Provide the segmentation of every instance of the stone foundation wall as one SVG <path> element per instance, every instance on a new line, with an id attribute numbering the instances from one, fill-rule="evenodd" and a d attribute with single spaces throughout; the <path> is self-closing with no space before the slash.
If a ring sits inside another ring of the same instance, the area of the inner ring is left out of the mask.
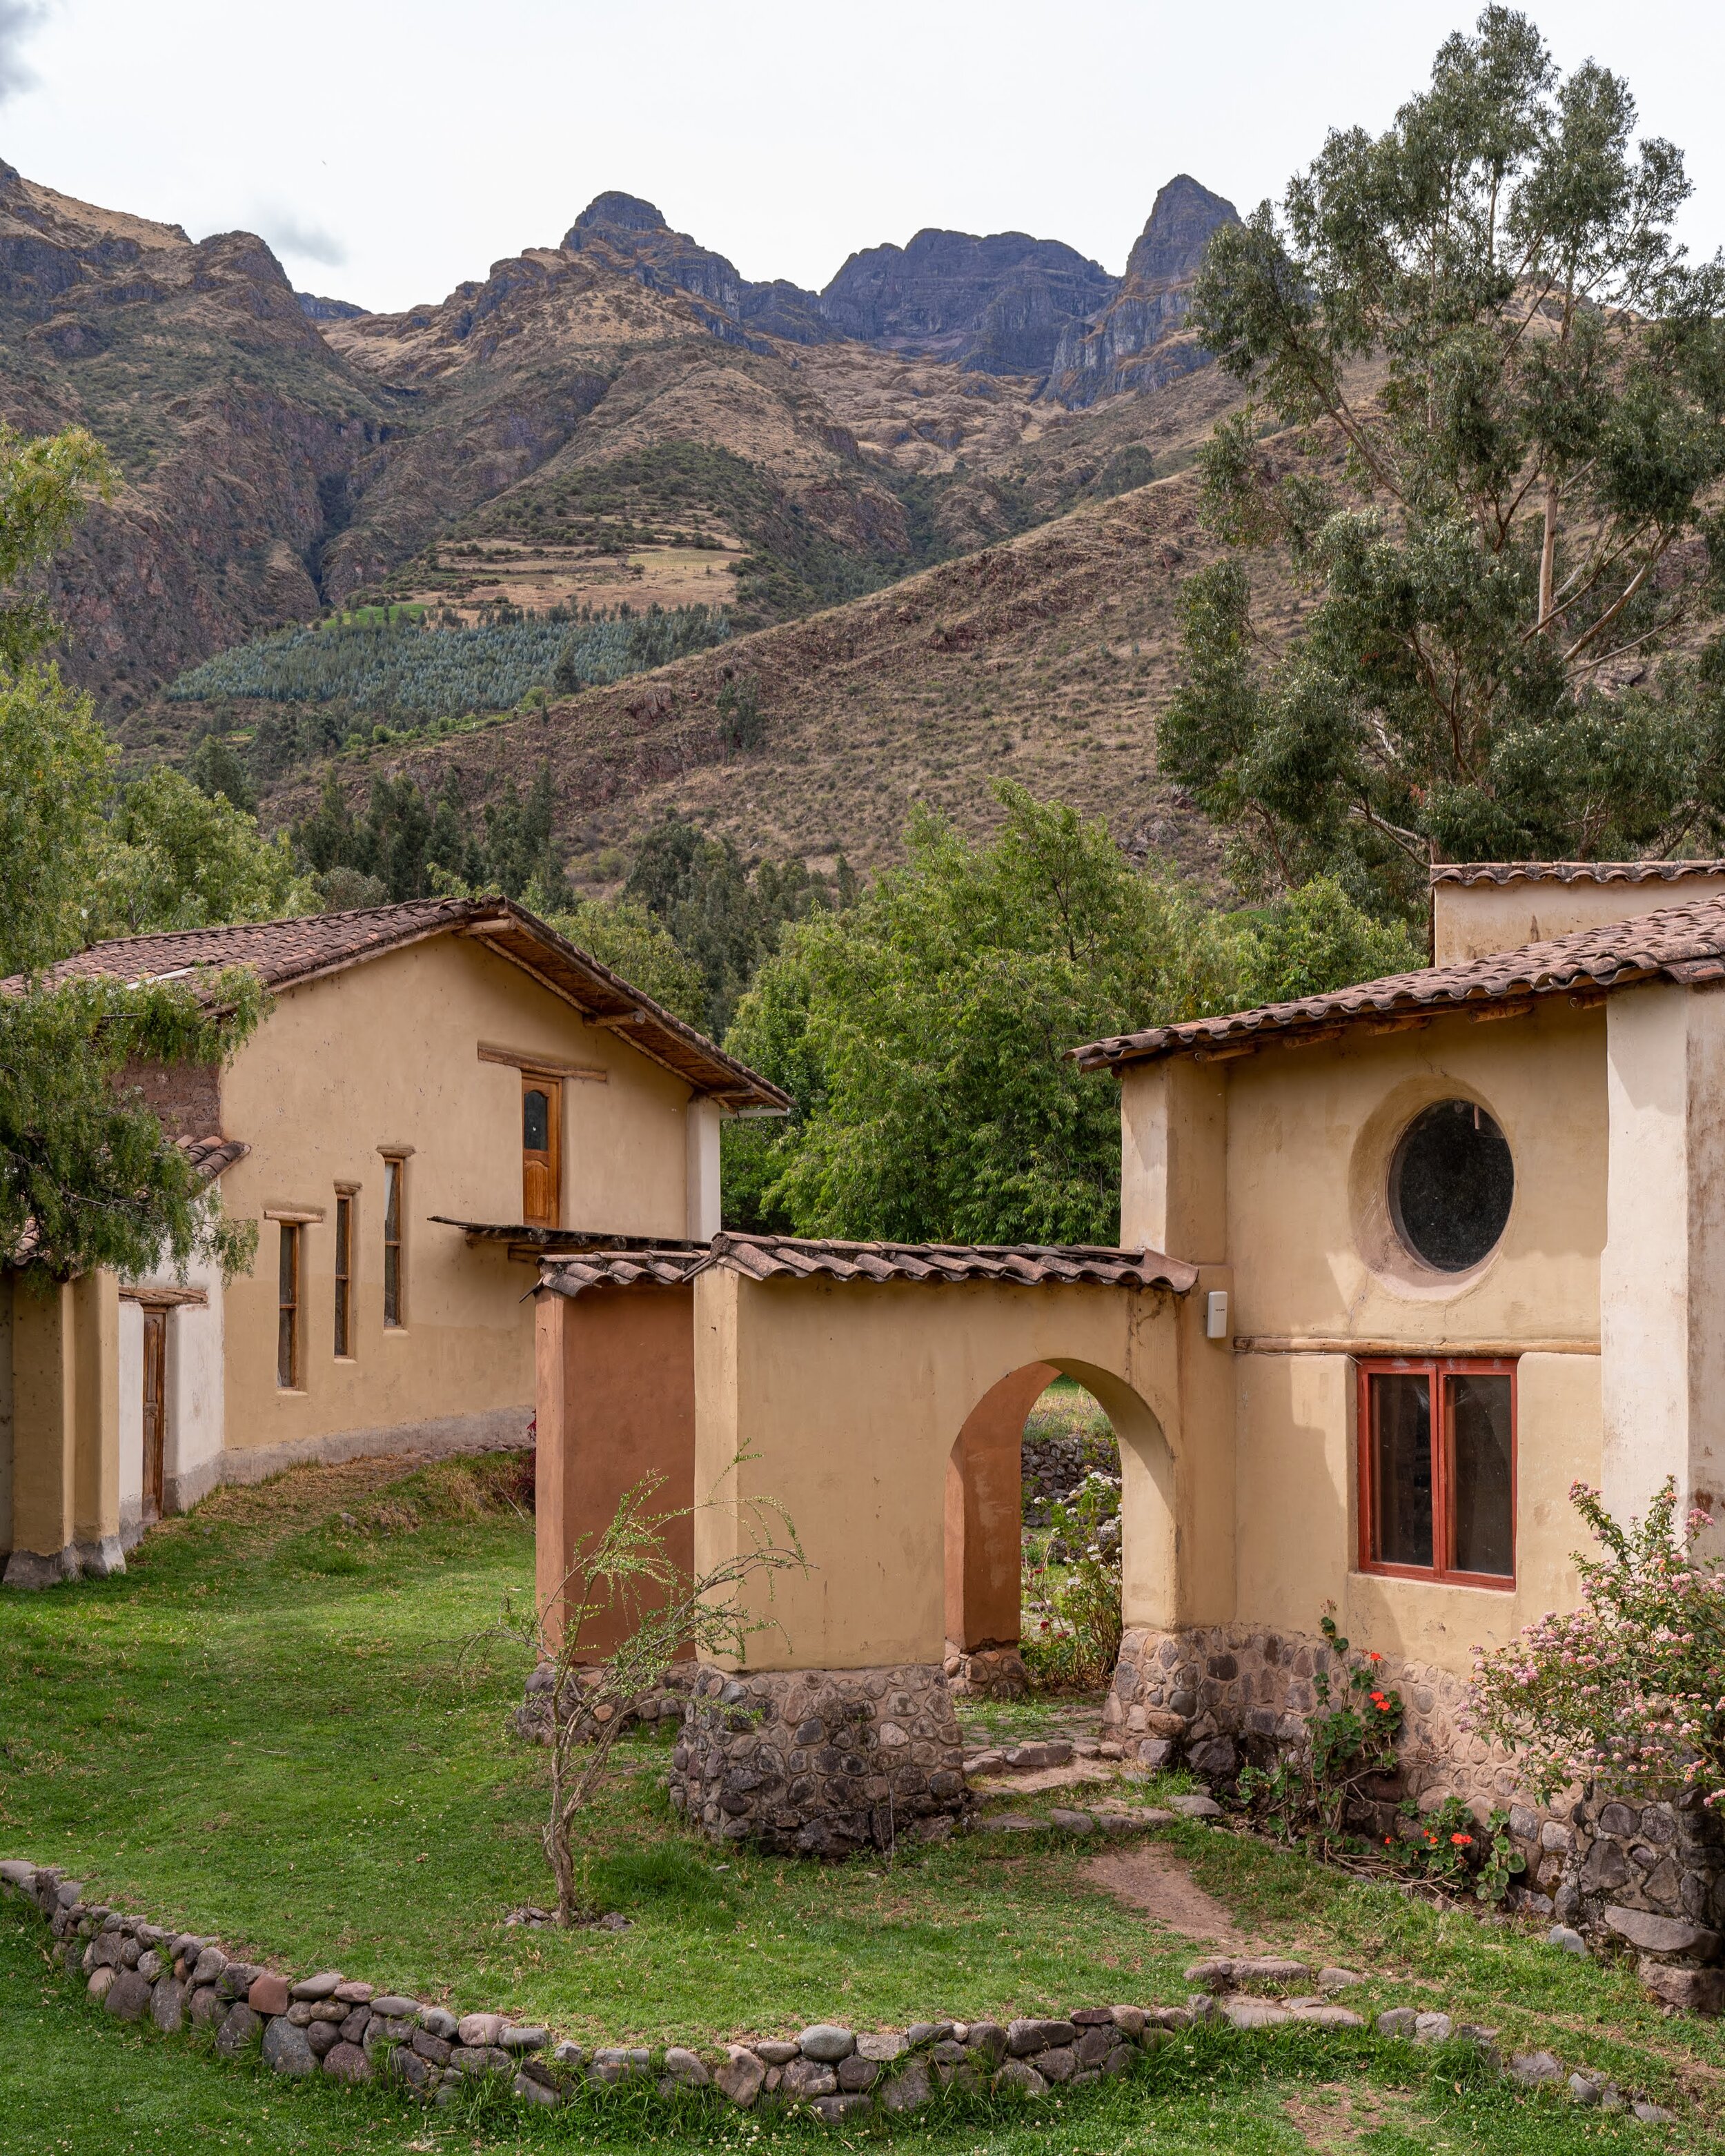
<path id="1" fill-rule="evenodd" d="M 1725 1822 L 1692 1796 L 1640 1803 L 1601 1799 L 1591 1794 L 1572 1809 L 1557 1898 L 1558 1917 L 1639 1953 L 1641 1979 L 1669 2003 L 1716 2015 L 1725 2008 Z"/>
<path id="2" fill-rule="evenodd" d="M 696 1682 L 674 1756 L 669 1791 L 674 1809 L 714 1840 L 752 1840 L 777 1853 L 840 1858 L 867 1847 L 890 1849 L 900 1840 L 937 1838 L 949 1832 L 968 1808 L 960 1732 L 943 1672 L 936 1665 L 853 1670 L 730 1673 L 706 1668 Z"/>
<path id="3" fill-rule="evenodd" d="M 1170 1764 L 1178 1756 L 1210 1780 L 1229 1783 L 1248 1759 L 1259 1763 L 1305 1738 L 1305 1718 L 1318 1704 L 1313 1679 L 1321 1671 L 1345 1682 L 1345 1668 L 1321 1638 L 1243 1625 L 1196 1627 L 1173 1633 L 1136 1629 L 1126 1633 L 1104 1714 L 1106 1729 L 1147 1765 Z M 1559 1878 L 1567 1834 L 1558 1827 L 1555 1848 L 1541 1835 L 1553 1822 L 1520 1785 L 1513 1760 L 1458 1724 L 1467 1685 L 1454 1674 L 1387 1654 L 1378 1666 L 1383 1684 L 1400 1692 L 1405 1712 L 1395 1774 L 1381 1777 L 1373 1794 L 1384 1815 L 1373 1825 L 1394 1833 L 1401 1801 L 1410 1797 L 1428 1811 L 1453 1794 L 1469 1804 L 1481 1821 L 1497 1806 L 1511 1810 L 1511 1830 L 1527 1861 L 1527 1878 L 1552 1893 Z"/>
<path id="4" fill-rule="evenodd" d="M 681 1722 L 701 1672 L 695 1663 L 673 1665 L 659 1689 L 631 1699 L 621 1712 L 624 1729 Z M 551 1666 L 541 1665 L 526 1679 L 524 1700 L 512 1718 L 518 1734 L 529 1741 L 548 1744 L 552 1733 L 551 1695 L 556 1680 Z M 576 1741 L 592 1741 L 617 1711 L 611 1702 L 603 1702 L 580 1716 Z M 572 1679 L 578 1693 L 598 1689 L 603 1678 L 599 1669 L 577 1668 Z M 564 1713 L 576 1705 L 576 1697 L 565 1697 Z"/>
<path id="5" fill-rule="evenodd" d="M 1120 1466 L 1117 1441 L 1110 1432 L 1037 1429 L 1038 1417 L 1031 1415 L 1021 1445 L 1022 1507 L 1024 1525 L 1032 1527 L 1046 1527 L 1053 1503 L 1069 1501 L 1090 1472 L 1099 1470 L 1119 1486 Z"/>

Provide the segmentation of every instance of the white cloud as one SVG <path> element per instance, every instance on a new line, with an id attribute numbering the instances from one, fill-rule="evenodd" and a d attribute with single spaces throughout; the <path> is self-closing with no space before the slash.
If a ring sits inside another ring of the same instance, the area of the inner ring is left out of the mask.
<path id="1" fill-rule="evenodd" d="M 301 219 L 295 213 L 272 207 L 259 212 L 257 229 L 278 254 L 330 267 L 340 267 L 347 263 L 349 251 L 341 240 L 321 226 Z"/>
<path id="2" fill-rule="evenodd" d="M 39 78 L 22 57 L 22 49 L 42 26 L 47 10 L 41 0 L 0 0 L 0 103 L 35 85 Z"/>

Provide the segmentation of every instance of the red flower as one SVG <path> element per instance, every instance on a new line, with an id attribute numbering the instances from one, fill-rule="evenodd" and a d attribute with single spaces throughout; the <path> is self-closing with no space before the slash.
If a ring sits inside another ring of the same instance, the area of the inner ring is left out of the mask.
<path id="1" fill-rule="evenodd" d="M 1369 1652 L 1368 1659 L 1373 1663 L 1378 1663 L 1383 1660 L 1383 1655 L 1379 1652 L 1373 1650 Z"/>
<path id="2" fill-rule="evenodd" d="M 1450 1835 L 1451 1844 L 1461 1846 L 1471 1845 L 1473 1839 L 1469 1834 L 1456 1832 Z"/>

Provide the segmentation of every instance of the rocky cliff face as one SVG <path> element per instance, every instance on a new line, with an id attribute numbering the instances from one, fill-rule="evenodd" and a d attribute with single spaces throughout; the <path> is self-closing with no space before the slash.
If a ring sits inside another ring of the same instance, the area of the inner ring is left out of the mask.
<path id="1" fill-rule="evenodd" d="M 1132 251 L 1120 290 L 1092 321 L 1067 327 L 1053 356 L 1044 395 L 1070 408 L 1081 408 L 1126 392 L 1158 388 L 1209 360 L 1207 352 L 1180 329 L 1190 304 L 1190 290 L 1209 237 L 1220 224 L 1240 222 L 1233 205 L 1182 173 L 1159 191 L 1147 223 Z"/>
<path id="2" fill-rule="evenodd" d="M 1012 232 L 983 237 L 926 228 L 903 248 L 888 244 L 854 254 L 819 295 L 821 313 L 839 333 L 896 352 L 943 358 L 978 372 L 1040 377 L 1046 373 L 1066 329 L 1106 306 L 1117 286 L 1101 267 L 1061 244 Z"/>
<path id="3" fill-rule="evenodd" d="M 64 663 L 69 675 L 122 709 L 196 658 L 276 624 L 319 611 L 321 552 L 356 484 L 388 435 L 390 415 L 371 389 L 324 344 L 269 248 L 251 234 L 229 233 L 193 244 L 182 228 L 77 203 L 0 166 L 0 418 L 29 433 L 84 424 L 107 444 L 121 476 L 113 500 L 95 507 L 54 569 L 51 597 L 72 634 Z"/>
<path id="4" fill-rule="evenodd" d="M 662 292 L 693 295 L 719 317 L 707 326 L 728 341 L 730 326 L 749 326 L 762 334 L 809 343 L 824 341 L 832 333 L 822 318 L 817 297 L 782 280 L 758 285 L 742 279 L 729 259 L 670 228 L 655 204 L 615 190 L 599 194 L 576 219 L 561 243 L 565 252 L 597 252 L 608 264 Z"/>

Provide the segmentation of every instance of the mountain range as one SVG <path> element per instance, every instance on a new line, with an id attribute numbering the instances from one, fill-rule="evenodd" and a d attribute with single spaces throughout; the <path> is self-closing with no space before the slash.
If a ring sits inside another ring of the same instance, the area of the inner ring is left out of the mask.
<path id="1" fill-rule="evenodd" d="M 868 594 L 1028 545 L 1044 578 L 1070 552 L 1094 554 L 1095 509 L 1181 468 L 1238 386 L 1218 376 L 1184 320 L 1203 247 L 1233 207 L 1183 174 L 1163 187 L 1121 278 L 1056 240 L 932 230 L 852 254 L 821 292 L 751 280 L 636 196 L 601 193 L 552 248 L 527 248 L 435 302 L 386 315 L 295 290 L 268 246 L 246 233 L 193 240 L 182 228 L 76 202 L 0 165 L 0 418 L 28 433 L 85 424 L 109 446 L 119 478 L 54 569 L 53 598 L 69 632 L 63 658 L 136 759 L 176 754 L 209 715 L 161 700 L 163 686 L 208 654 L 359 598 L 417 599 L 444 621 L 485 619 L 501 608 L 716 605 L 738 629 L 779 638 L 769 686 L 782 706 L 793 691 L 783 665 L 822 666 L 820 639 L 781 641 L 803 616 L 894 620 Z M 574 836 L 601 846 L 627 819 L 629 791 L 572 772 L 577 741 L 603 731 L 610 696 L 577 723 L 565 706 L 528 735 L 557 766 Z M 761 811 L 740 838 L 879 857 L 915 785 L 906 767 L 846 840 L 844 818 Z M 962 664 L 974 681 L 1000 658 L 967 629 Z M 1022 745 L 1055 720 L 1027 706 L 1012 723 Z M 823 682 L 803 680 L 807 709 L 829 707 Z M 297 773 L 283 780 L 283 814 L 311 780 Z M 1105 611 L 1109 594 L 1091 578 L 1085 605 Z"/>

